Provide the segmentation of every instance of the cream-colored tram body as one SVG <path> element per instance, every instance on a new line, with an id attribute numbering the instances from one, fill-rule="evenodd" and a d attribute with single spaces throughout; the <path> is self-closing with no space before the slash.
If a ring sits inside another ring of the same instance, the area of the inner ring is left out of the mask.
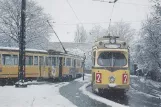
<path id="1" fill-rule="evenodd" d="M 93 63 L 92 72 L 92 82 L 91 80 L 92 89 L 94 92 L 97 88 L 99 92 L 113 90 L 118 90 L 122 92 L 126 92 L 129 88 L 130 78 L 129 59 L 129 52 L 127 47 L 126 42 L 118 40 L 118 37 L 109 36 L 105 36 L 105 37 L 98 39 L 98 41 L 96 41 L 94 47 L 93 45 L 92 53 L 93 51 L 92 59 Z"/>

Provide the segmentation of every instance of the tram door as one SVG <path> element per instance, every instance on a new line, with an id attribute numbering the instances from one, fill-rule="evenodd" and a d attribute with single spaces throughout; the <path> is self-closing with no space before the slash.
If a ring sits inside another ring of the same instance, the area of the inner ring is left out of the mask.
<path id="1" fill-rule="evenodd" d="M 59 57 L 58 59 L 59 59 L 58 63 L 59 61 L 59 78 L 63 77 L 62 76 L 63 64 L 63 57 Z"/>
<path id="2" fill-rule="evenodd" d="M 42 76 L 44 69 L 45 71 L 44 58 L 43 56 L 39 56 L 39 67 L 40 77 L 44 77 Z"/>

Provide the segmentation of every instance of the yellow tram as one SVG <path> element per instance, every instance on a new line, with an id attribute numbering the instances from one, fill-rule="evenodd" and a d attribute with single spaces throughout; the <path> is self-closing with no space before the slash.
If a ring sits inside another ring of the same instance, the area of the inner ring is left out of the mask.
<path id="1" fill-rule="evenodd" d="M 129 59 L 129 53 L 128 48 L 125 41 L 118 40 L 118 37 L 110 36 L 104 36 L 103 38 L 97 39 L 99 40 L 95 42 L 95 44 L 92 49 L 93 54 L 92 57 L 93 66 L 92 69 L 92 82 L 91 80 L 92 89 L 94 92 L 97 88 L 99 92 L 100 92 L 108 90 L 118 90 L 122 92 L 124 92 L 128 90 L 129 88 L 130 78 Z"/>
<path id="2" fill-rule="evenodd" d="M 47 79 L 68 78 L 75 78 L 82 75 L 83 69 L 81 66 L 81 62 L 82 60 L 80 56 L 78 56 L 70 54 L 66 54 L 59 52 L 58 52 L 51 50 L 46 51 L 46 50 L 27 49 L 26 48 L 25 62 L 26 60 L 25 73 L 25 78 L 28 79 L 36 79 L 40 78 Z M 7 79 L 17 80 L 18 78 L 18 66 L 19 50 L 18 48 L 4 47 L 0 47 L 0 81 Z"/>

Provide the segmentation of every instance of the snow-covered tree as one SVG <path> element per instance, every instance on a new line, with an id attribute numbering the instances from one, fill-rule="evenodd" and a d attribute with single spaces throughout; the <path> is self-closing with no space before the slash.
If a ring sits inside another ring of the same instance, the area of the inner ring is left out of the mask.
<path id="1" fill-rule="evenodd" d="M 111 31 L 109 31 L 111 35 L 120 37 L 121 38 L 124 40 L 126 40 L 126 42 L 130 43 L 134 36 L 136 31 L 134 30 L 136 29 L 132 29 L 129 23 L 126 23 L 122 21 L 115 23 L 112 25 L 111 24 L 110 30 Z"/>
<path id="2" fill-rule="evenodd" d="M 37 3 L 32 0 L 27 0 L 26 15 L 26 47 L 33 48 L 46 48 L 43 46 L 47 46 L 49 35 L 50 29 L 46 21 L 51 19 L 49 17 L 49 16 L 43 13 L 43 9 L 39 6 L 38 7 Z M 4 36 L 8 36 L 6 40 L 10 39 L 14 40 L 15 43 L 10 45 L 18 46 L 19 40 L 20 32 L 21 6 L 21 0 L 0 0 L 0 36 L 1 40 Z M 36 46 L 37 44 L 37 47 L 33 47 Z"/>
<path id="3" fill-rule="evenodd" d="M 83 26 L 81 26 L 77 25 L 77 28 L 75 34 L 75 38 L 74 39 L 75 43 L 85 43 L 87 38 L 87 34 L 86 31 Z"/>
<path id="4" fill-rule="evenodd" d="M 89 43 L 93 43 L 99 38 L 105 36 L 107 36 L 107 30 L 102 28 L 100 25 L 95 25 L 89 32 L 89 34 L 87 38 L 87 42 Z"/>
<path id="5" fill-rule="evenodd" d="M 117 36 L 123 39 L 124 40 L 125 40 L 129 43 L 130 43 L 130 39 L 131 41 L 134 36 L 136 31 L 133 29 L 131 27 L 129 23 L 126 23 L 122 21 L 115 23 L 112 25 L 111 24 L 110 30 L 109 32 L 108 29 L 104 29 L 100 26 L 98 25 L 93 27 L 91 31 L 90 29 L 90 35 L 89 33 L 88 37 L 87 41 L 89 42 L 93 42 L 92 43 L 98 39 L 99 38 L 105 36 L 107 36 L 110 31 L 110 36 L 111 35 L 112 36 Z"/>
<path id="6" fill-rule="evenodd" d="M 152 78 L 155 79 L 156 79 L 161 68 L 161 34 L 161 7 L 158 0 L 155 0 L 156 4 L 154 7 L 154 11 L 152 12 L 150 17 L 148 17 L 146 21 L 143 23 L 140 35 L 141 35 L 141 39 L 136 42 L 138 43 L 134 45 L 133 50 L 134 51 L 133 54 L 135 62 L 136 63 L 137 63 L 139 68 L 142 69 L 146 69 L 153 75 Z"/>

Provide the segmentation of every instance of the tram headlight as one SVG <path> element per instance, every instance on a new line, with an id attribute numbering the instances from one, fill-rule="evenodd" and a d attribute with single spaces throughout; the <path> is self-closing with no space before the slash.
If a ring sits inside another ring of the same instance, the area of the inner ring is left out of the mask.
<path id="1" fill-rule="evenodd" d="M 110 41 L 110 43 L 114 44 L 115 42 L 116 44 L 116 39 L 115 38 L 111 38 Z"/>
<path id="2" fill-rule="evenodd" d="M 110 83 L 114 83 L 115 81 L 115 77 L 114 76 L 110 76 L 109 79 Z"/>
<path id="3" fill-rule="evenodd" d="M 104 42 L 99 42 L 99 45 L 102 45 L 103 43 Z"/>

